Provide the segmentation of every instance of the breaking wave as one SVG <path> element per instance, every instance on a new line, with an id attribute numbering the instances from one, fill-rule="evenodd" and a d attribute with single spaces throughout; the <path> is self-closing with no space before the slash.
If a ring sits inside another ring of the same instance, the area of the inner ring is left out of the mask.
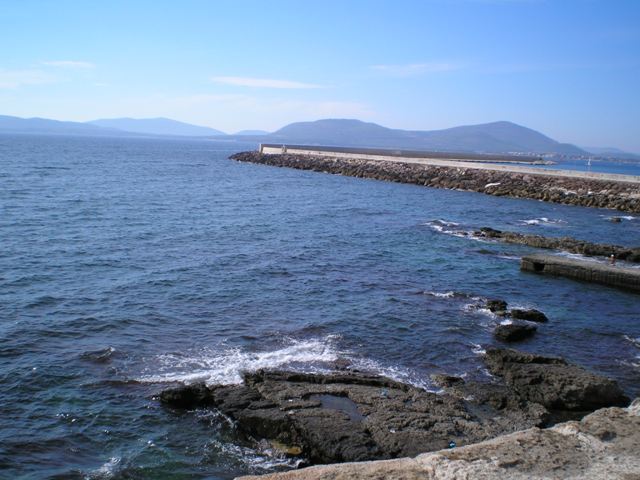
<path id="1" fill-rule="evenodd" d="M 187 384 L 203 382 L 209 385 L 220 384 L 238 384 L 242 382 L 242 373 L 256 371 L 260 369 L 271 369 L 287 367 L 311 371 L 328 370 L 328 363 L 339 359 L 339 353 L 334 344 L 335 336 L 328 336 L 323 339 L 315 339 L 299 341 L 291 339 L 289 345 L 276 350 L 256 352 L 244 351 L 240 348 L 204 349 L 194 354 L 161 354 L 153 359 L 154 367 L 147 367 L 143 373 L 137 380 L 146 383 L 162 383 L 179 382 Z"/>
<path id="2" fill-rule="evenodd" d="M 532 219 L 524 220 L 519 221 L 524 225 L 547 225 L 564 224 L 568 222 L 560 219 L 550 219 L 547 217 L 541 217 Z"/>

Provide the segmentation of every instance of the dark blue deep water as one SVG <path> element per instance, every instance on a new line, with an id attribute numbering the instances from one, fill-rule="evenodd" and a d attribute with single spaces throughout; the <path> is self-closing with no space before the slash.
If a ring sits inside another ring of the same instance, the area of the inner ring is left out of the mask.
<path id="1" fill-rule="evenodd" d="M 411 186 L 233 162 L 227 159 L 232 152 L 255 147 L 249 144 L 173 140 L 0 136 L 0 478 L 220 479 L 287 466 L 263 445 L 240 442 L 225 419 L 208 411 L 178 413 L 161 408 L 155 395 L 171 381 L 239 382 L 239 372 L 268 366 L 324 370 L 338 357 L 347 357 L 357 366 L 430 388 L 429 374 L 442 371 L 486 379 L 480 355 L 483 346 L 495 343 L 491 331 L 497 320 L 472 305 L 487 297 L 501 297 L 516 305 L 540 308 L 551 318 L 521 349 L 563 356 L 594 371 L 617 379 L 630 396 L 640 393 L 640 297 L 615 289 L 519 272 L 518 258 L 527 247 L 480 242 L 446 233 L 484 226 L 548 235 L 562 235 L 632 246 L 640 244 L 640 219 L 628 216 L 619 224 L 607 220 L 615 212 Z"/>

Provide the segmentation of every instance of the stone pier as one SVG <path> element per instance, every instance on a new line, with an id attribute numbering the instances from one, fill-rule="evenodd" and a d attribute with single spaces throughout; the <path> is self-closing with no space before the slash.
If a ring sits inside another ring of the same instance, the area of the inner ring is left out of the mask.
<path id="1" fill-rule="evenodd" d="M 550 255 L 530 255 L 522 258 L 521 265 L 522 270 L 531 272 L 561 276 L 577 280 L 597 283 L 629 290 L 640 293 L 640 269 L 600 263 L 592 261 L 575 259 Z"/>

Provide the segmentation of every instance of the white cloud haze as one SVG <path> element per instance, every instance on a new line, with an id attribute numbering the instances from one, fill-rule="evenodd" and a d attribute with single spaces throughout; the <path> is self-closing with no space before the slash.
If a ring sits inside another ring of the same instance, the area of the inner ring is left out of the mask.
<path id="1" fill-rule="evenodd" d="M 288 80 L 247 77 L 227 76 L 217 76 L 210 79 L 214 82 L 229 85 L 256 88 L 289 89 L 312 89 L 325 88 L 322 85 Z"/>
<path id="2" fill-rule="evenodd" d="M 45 66 L 62 68 L 83 69 L 88 69 L 95 68 L 95 64 L 89 62 L 83 61 L 59 60 L 55 61 L 46 61 L 40 62 Z"/>

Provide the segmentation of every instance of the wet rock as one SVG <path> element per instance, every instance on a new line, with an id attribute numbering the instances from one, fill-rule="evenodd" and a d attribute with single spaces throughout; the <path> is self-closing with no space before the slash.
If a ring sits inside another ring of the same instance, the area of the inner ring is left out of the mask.
<path id="1" fill-rule="evenodd" d="M 615 217 L 611 217 L 610 220 L 613 223 L 620 223 L 622 222 L 622 218 L 621 217 L 613 216 Z"/>
<path id="2" fill-rule="evenodd" d="M 443 386 L 445 392 L 437 394 L 383 377 L 353 371 L 319 374 L 279 371 L 259 371 L 245 374 L 243 385 L 209 386 L 201 384 L 168 389 L 159 396 L 163 404 L 177 408 L 211 407 L 216 409 L 235 421 L 237 433 L 245 438 L 268 441 L 292 455 L 302 455 L 309 464 L 344 462 L 396 458 L 446 448 L 452 441 L 461 446 L 525 428 L 547 425 L 552 418 L 550 409 L 559 408 L 586 411 L 604 403 L 623 404 L 626 400 L 615 383 L 568 364 L 561 359 L 533 355 L 512 350 L 489 349 L 485 359 L 492 372 L 504 378 L 504 383 L 467 382 L 457 376 L 437 375 L 433 380 Z"/>
<path id="3" fill-rule="evenodd" d="M 508 305 L 506 301 L 499 299 L 490 299 L 486 301 L 486 308 L 495 313 L 498 312 L 503 312 L 507 310 L 507 305 Z"/>
<path id="4" fill-rule="evenodd" d="M 351 361 L 345 358 L 338 358 L 333 362 L 332 367 L 336 370 L 347 370 L 351 367 L 352 363 Z"/>
<path id="5" fill-rule="evenodd" d="M 309 463 L 324 463 L 392 458 L 445 448 L 453 439 L 459 446 L 527 426 L 541 425 L 546 410 L 540 406 L 532 407 L 525 402 L 497 399 L 480 406 L 456 394 L 436 394 L 382 377 L 355 372 L 320 375 L 275 371 L 259 371 L 245 376 L 244 385 L 208 387 L 201 385 L 168 390 L 161 395 L 162 403 L 182 408 L 194 408 L 201 399 L 205 406 L 215 407 L 235 421 L 240 431 L 250 437 L 264 439 L 298 447 Z M 483 386 L 473 386 L 475 394 L 485 398 L 494 398 L 495 394 L 483 393 Z M 449 378 L 452 384 L 463 382 Z"/>
<path id="6" fill-rule="evenodd" d="M 629 401 L 615 381 L 592 373 L 578 366 L 570 364 L 561 358 L 532 354 L 509 349 L 488 348 L 485 355 L 485 362 L 491 372 L 502 377 L 506 385 L 514 390 L 525 400 L 541 404 L 550 410 L 587 412 L 608 406 L 626 406 Z"/>
<path id="7" fill-rule="evenodd" d="M 509 342 L 520 341 L 529 338 L 535 334 L 537 327 L 534 325 L 524 322 L 512 322 L 510 323 L 497 325 L 494 331 L 494 336 L 503 341 Z"/>
<path id="8" fill-rule="evenodd" d="M 549 249 L 562 251 L 590 256 L 604 257 L 609 258 L 613 253 L 618 259 L 632 262 L 640 262 L 640 248 L 629 248 L 617 245 L 605 244 L 599 244 L 576 239 L 571 237 L 546 237 L 538 235 L 531 235 L 514 232 L 502 231 L 488 227 L 484 227 L 479 230 L 472 233 L 477 238 L 487 238 L 502 241 L 506 243 L 520 244 L 543 249 Z"/>
<path id="9" fill-rule="evenodd" d="M 271 474 L 259 477 L 242 477 L 238 480 L 362 480 L 399 479 L 406 480 L 445 479 L 520 480 L 567 479 L 628 480 L 637 479 L 640 465 L 640 399 L 636 399 L 633 405 L 626 409 L 614 408 L 602 409 L 583 418 L 580 422 L 574 421 L 559 424 L 549 429 L 532 428 L 459 449 L 451 449 L 422 454 L 415 458 L 404 458 L 390 461 L 318 466 L 289 472 Z"/>
<path id="10" fill-rule="evenodd" d="M 511 309 L 509 312 L 510 317 L 517 320 L 523 320 L 535 322 L 539 323 L 543 323 L 548 322 L 547 316 L 542 312 L 538 310 L 534 309 Z"/>
<path id="11" fill-rule="evenodd" d="M 464 379 L 460 377 L 444 374 L 434 374 L 430 377 L 435 384 L 442 387 L 452 387 L 452 386 L 464 383 Z"/>
<path id="12" fill-rule="evenodd" d="M 163 391 L 160 395 L 160 401 L 165 404 L 174 407 L 187 409 L 210 405 L 212 400 L 211 393 L 204 383 L 199 383 L 191 385 L 185 385 Z"/>

